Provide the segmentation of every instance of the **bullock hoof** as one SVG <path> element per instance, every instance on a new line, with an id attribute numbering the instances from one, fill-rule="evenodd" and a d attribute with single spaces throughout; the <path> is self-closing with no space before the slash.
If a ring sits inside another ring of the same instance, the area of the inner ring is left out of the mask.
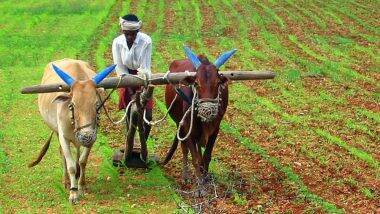
<path id="1" fill-rule="evenodd" d="M 74 204 L 74 205 L 79 203 L 79 196 L 78 191 L 76 191 L 70 190 L 69 202 L 72 204 Z"/>
<path id="2" fill-rule="evenodd" d="M 204 175 L 202 180 L 203 184 L 208 184 L 212 182 L 213 181 L 213 177 L 212 174 L 208 173 Z"/>
<path id="3" fill-rule="evenodd" d="M 134 148 L 132 152 L 131 157 L 125 159 L 125 166 L 127 166 L 129 168 L 144 168 L 144 169 L 148 168 L 147 162 L 143 161 L 141 157 L 141 152 L 138 148 Z"/>
<path id="4" fill-rule="evenodd" d="M 122 163 L 124 156 L 124 149 L 121 149 L 117 150 L 114 154 L 112 159 L 113 165 L 113 166 L 118 167 L 124 166 L 123 165 L 123 163 Z"/>

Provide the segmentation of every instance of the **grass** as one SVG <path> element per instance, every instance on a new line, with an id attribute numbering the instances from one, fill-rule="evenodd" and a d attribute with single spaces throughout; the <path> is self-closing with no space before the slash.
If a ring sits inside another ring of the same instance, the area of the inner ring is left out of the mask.
<path id="1" fill-rule="evenodd" d="M 107 12 L 114 2 L 93 2 L 81 9 L 77 9 L 77 5 L 63 1 L 58 3 L 62 6 L 62 11 L 54 15 L 57 11 L 50 11 L 47 2 L 40 2 L 36 4 L 40 9 L 32 10 L 31 14 L 24 12 L 7 24 L 5 31 L 10 30 L 28 15 L 42 16 L 47 20 L 40 25 L 51 24 L 42 28 L 51 29 L 50 36 L 45 33 L 44 37 L 55 37 L 56 43 L 48 43 L 45 49 L 36 49 L 41 38 L 37 36 L 19 40 L 24 37 L 15 37 L 11 47 L 21 51 L 27 48 L 34 58 L 44 63 L 39 64 L 36 60 L 26 68 L 23 61 L 4 68 L 4 79 L 6 84 L 5 91 L 9 96 L 1 97 L 2 109 L 0 119 L 8 125 L 1 127 L 1 172 L 0 178 L 2 186 L 0 205 L 6 212 L 24 211 L 29 212 L 36 209 L 57 212 L 72 212 L 82 210 L 102 212 L 128 210 L 141 213 L 151 210 L 162 212 L 167 212 L 176 208 L 173 198 L 178 199 L 171 191 L 170 184 L 158 167 L 154 169 L 137 176 L 132 173 L 127 173 L 124 178 L 119 176 L 117 171 L 112 166 L 110 158 L 114 152 L 109 146 L 107 137 L 100 134 L 90 157 L 87 177 L 89 192 L 82 202 L 82 206 L 72 207 L 68 204 L 68 193 L 61 184 L 62 169 L 58 153 L 58 143 L 55 139 L 47 155 L 40 165 L 34 169 L 28 169 L 26 165 L 40 148 L 40 143 L 47 137 L 48 131 L 37 112 L 35 101 L 36 97 L 31 95 L 22 95 L 18 92 L 21 87 L 32 84 L 37 84 L 42 74 L 44 64 L 58 58 L 71 57 L 75 58 L 89 40 L 95 30 L 107 16 Z M 19 13 L 20 9 L 13 10 L 8 7 L 12 6 L 6 2 L 0 5 L 9 12 L 2 17 L 5 20 L 15 13 Z M 79 24 L 93 26 L 81 31 L 79 37 L 73 29 Z M 65 12 L 74 10 L 80 10 L 79 15 Z M 20 57 L 17 51 L 11 52 L 14 58 Z M 58 26 L 63 33 L 56 34 Z M 6 200 L 12 194 L 15 200 Z M 11 176 L 16 173 L 20 173 L 18 177 Z M 28 79 L 18 78 L 27 75 Z M 3 41 L 10 38 L 0 37 Z M 125 188 L 132 184 L 132 189 Z M 35 131 L 31 137 L 30 130 Z M 21 36 L 27 32 L 20 32 Z M 36 24 L 35 28 L 42 27 Z M 48 51 L 55 52 L 49 55 Z M 29 186 L 23 189 L 22 186 Z M 87 14 L 91 12 L 91 17 Z M 131 197 L 127 197 L 128 193 Z"/>
<path id="2" fill-rule="evenodd" d="M 55 150 L 55 155 L 45 159 L 39 168 L 31 170 L 25 166 L 36 154 L 40 147 L 39 142 L 43 141 L 48 135 L 47 127 L 43 125 L 37 111 L 35 103 L 35 96 L 26 96 L 19 93 L 20 88 L 25 85 L 32 84 L 37 84 L 41 76 L 43 68 L 48 61 L 63 57 L 75 57 L 76 52 L 86 43 L 94 28 L 89 28 L 79 33 L 75 33 L 76 25 L 63 23 L 76 23 L 83 22 L 95 27 L 100 20 L 107 14 L 101 8 L 109 8 L 113 2 L 105 3 L 98 2 L 90 4 L 86 7 L 81 9 L 78 5 L 69 3 L 65 4 L 64 1 L 56 2 L 62 6 L 62 10 L 58 13 L 49 6 L 48 2 L 41 1 L 32 5 L 32 10 L 21 10 L 23 4 L 19 5 L 5 2 L 0 5 L 5 12 L 1 20 L 9 20 L 4 27 L 4 32 L 13 32 L 14 37 L 2 36 L 0 40 L 7 40 L 10 46 L 6 47 L 15 50 L 8 53 L 15 63 L 2 62 L 4 70 L 5 89 L 9 96 L 4 97 L 6 111 L 2 111 L 0 116 L 7 125 L 2 128 L 3 137 L 1 145 L 3 151 L 8 154 L 9 163 L 8 172 L 1 175 L 1 181 L 8 184 L 3 186 L 0 195 L 9 196 L 12 192 L 16 200 L 1 200 L 1 205 L 5 211 L 30 210 L 38 207 L 44 210 L 54 207 L 58 210 L 65 210 L 67 203 L 67 198 L 62 198 L 61 190 L 45 183 L 53 184 L 61 180 L 61 166 L 57 151 L 57 144 L 55 140 L 49 155 Z M 13 31 L 14 26 L 19 26 L 19 23 L 24 23 L 24 28 L 19 31 Z M 34 33 L 40 29 L 50 29 L 49 33 L 41 34 Z M 80 13 L 91 12 L 95 15 L 91 18 Z M 49 15 L 57 13 L 53 19 L 48 19 Z M 36 22 L 36 19 L 45 20 L 44 22 Z M 24 36 L 27 32 L 31 32 L 28 37 Z M 78 11 L 78 13 L 72 13 L 67 11 Z M 31 137 L 30 130 L 35 131 Z M 11 176 L 19 172 L 19 176 Z M 40 178 L 44 177 L 48 180 L 44 181 Z M 27 185 L 31 188 L 21 188 Z M 26 18 L 33 15 L 33 19 Z M 58 37 L 58 30 L 62 31 Z M 29 78 L 20 78 L 24 76 Z M 49 166 L 57 166 L 52 168 Z"/>

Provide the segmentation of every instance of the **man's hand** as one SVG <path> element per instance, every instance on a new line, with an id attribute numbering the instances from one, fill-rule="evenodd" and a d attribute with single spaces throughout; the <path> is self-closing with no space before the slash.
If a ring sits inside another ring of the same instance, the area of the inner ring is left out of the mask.
<path id="1" fill-rule="evenodd" d="M 148 79 L 146 80 L 150 80 L 151 78 L 151 71 L 146 69 L 138 68 L 140 69 L 136 69 L 138 70 L 138 74 L 142 76 L 146 76 L 144 77 Z"/>

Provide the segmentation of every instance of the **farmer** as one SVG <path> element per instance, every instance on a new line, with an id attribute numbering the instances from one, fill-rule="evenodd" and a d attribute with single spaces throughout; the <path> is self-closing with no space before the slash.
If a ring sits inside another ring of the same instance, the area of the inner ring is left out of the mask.
<path id="1" fill-rule="evenodd" d="M 112 48 L 113 60 L 116 65 L 116 71 L 118 76 L 122 76 L 126 74 L 130 74 L 134 75 L 138 74 L 145 74 L 146 77 L 151 78 L 151 66 L 152 44 L 152 40 L 147 34 L 140 32 L 142 24 L 141 20 L 139 20 L 137 16 L 133 14 L 128 14 L 119 18 L 121 30 L 123 34 L 117 37 L 113 41 Z M 136 91 L 141 90 L 141 87 L 127 87 L 119 89 L 119 109 L 125 109 Z M 150 121 L 152 117 L 153 102 L 151 98 L 146 105 L 146 118 Z M 148 124 L 144 123 L 144 130 L 145 140 L 149 136 L 150 128 Z"/>

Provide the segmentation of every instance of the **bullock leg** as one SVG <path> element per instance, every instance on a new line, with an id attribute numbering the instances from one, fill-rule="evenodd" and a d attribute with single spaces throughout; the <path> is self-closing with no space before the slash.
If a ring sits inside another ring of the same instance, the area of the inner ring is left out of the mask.
<path id="1" fill-rule="evenodd" d="M 70 188 L 70 182 L 68 173 L 67 169 L 67 165 L 66 160 L 63 154 L 63 152 L 61 147 L 60 145 L 59 149 L 63 165 L 63 183 L 65 188 L 68 189 Z"/>
<path id="2" fill-rule="evenodd" d="M 203 186 L 204 181 L 203 180 L 201 166 L 202 168 L 201 158 L 203 157 L 200 155 L 200 151 L 198 151 L 198 149 L 194 142 L 196 142 L 191 139 L 186 142 L 188 142 L 187 145 L 189 149 L 192 156 L 192 162 L 195 169 L 195 173 L 197 178 L 197 190 L 195 193 L 195 197 L 202 197 L 206 195 L 207 193 Z"/>
<path id="3" fill-rule="evenodd" d="M 203 156 L 204 171 L 204 175 L 207 181 L 208 177 L 209 165 L 211 160 L 211 156 L 214 145 L 219 131 L 219 129 L 218 129 L 208 138 L 208 142 L 206 142 L 206 147 Z"/>
<path id="4" fill-rule="evenodd" d="M 76 172 L 77 170 L 76 163 L 72 156 L 70 149 L 70 141 L 65 138 L 62 134 L 59 134 L 59 139 L 60 143 L 66 162 L 70 180 L 70 192 L 69 201 L 74 204 L 78 203 L 79 197 L 78 193 L 78 189 L 76 179 Z"/>
<path id="5" fill-rule="evenodd" d="M 183 155 L 183 166 L 182 175 L 183 179 L 186 184 L 190 183 L 190 173 L 188 159 L 188 155 L 189 149 L 187 147 L 185 142 L 181 142 L 181 146 Z M 176 136 L 175 139 L 178 143 L 178 140 Z"/>
<path id="6" fill-rule="evenodd" d="M 77 167 L 76 175 L 76 179 L 79 179 L 80 175 L 80 169 L 81 171 L 80 167 L 79 162 L 81 152 L 80 151 L 80 146 L 79 146 L 77 147 L 76 148 L 76 169 Z"/>
<path id="7" fill-rule="evenodd" d="M 90 153 L 91 148 L 89 148 L 85 147 L 81 155 L 80 156 L 79 160 L 80 170 L 80 175 L 78 183 L 78 186 L 79 196 L 83 196 L 84 195 L 85 187 L 85 170 L 87 163 L 88 158 Z"/>
<path id="8" fill-rule="evenodd" d="M 192 157 L 192 161 L 195 171 L 196 176 L 199 180 L 202 176 L 201 169 L 201 163 L 202 159 L 201 158 L 200 151 L 198 151 L 197 147 L 194 142 L 195 142 L 194 140 L 190 138 L 186 143 L 187 148 L 189 149 Z"/>

